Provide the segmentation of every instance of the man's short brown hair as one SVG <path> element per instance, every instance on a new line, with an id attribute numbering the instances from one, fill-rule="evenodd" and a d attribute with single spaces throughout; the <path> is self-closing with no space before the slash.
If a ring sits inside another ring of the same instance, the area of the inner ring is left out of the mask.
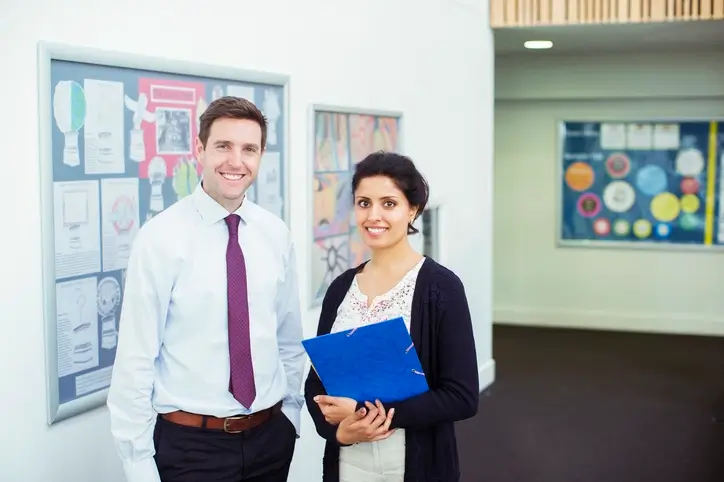
<path id="1" fill-rule="evenodd" d="M 254 103 L 246 99 L 232 96 L 225 96 L 215 100 L 211 103 L 200 117 L 199 138 L 204 148 L 208 140 L 212 124 L 216 120 L 220 118 L 245 119 L 251 120 L 257 122 L 261 128 L 262 135 L 261 144 L 261 150 L 265 149 L 267 136 L 267 119 Z"/>

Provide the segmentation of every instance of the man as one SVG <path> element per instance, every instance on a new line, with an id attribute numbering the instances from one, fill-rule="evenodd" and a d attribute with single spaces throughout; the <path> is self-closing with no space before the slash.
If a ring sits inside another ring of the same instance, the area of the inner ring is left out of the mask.
<path id="1" fill-rule="evenodd" d="M 211 103 L 201 117 L 195 154 L 203 168 L 202 180 L 193 193 L 157 215 L 138 231 L 129 261 L 123 306 L 119 326 L 119 341 L 108 401 L 112 429 L 128 482 L 195 482 L 286 481 L 299 428 L 303 398 L 300 392 L 305 361 L 304 356 L 294 248 L 289 231 L 283 221 L 246 199 L 244 194 L 255 179 L 266 143 L 267 127 L 265 117 L 249 100 L 224 96 Z"/>

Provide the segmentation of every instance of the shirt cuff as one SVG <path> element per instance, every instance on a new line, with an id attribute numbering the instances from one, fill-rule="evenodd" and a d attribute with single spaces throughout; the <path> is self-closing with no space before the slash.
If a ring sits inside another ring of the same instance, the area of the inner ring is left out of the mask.
<path id="1" fill-rule="evenodd" d="M 127 482 L 161 482 L 157 467 L 154 458 L 152 457 L 134 461 L 126 460 L 123 461 L 123 465 Z"/>

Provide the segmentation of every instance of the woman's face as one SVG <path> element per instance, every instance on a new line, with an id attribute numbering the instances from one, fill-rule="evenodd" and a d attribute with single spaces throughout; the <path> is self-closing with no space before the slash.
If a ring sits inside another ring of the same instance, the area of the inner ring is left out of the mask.
<path id="1" fill-rule="evenodd" d="M 407 237 L 408 224 L 412 221 L 415 212 L 407 200 L 404 194 L 396 185 L 393 180 L 385 176 L 374 176 L 362 179 L 356 188 L 354 201 L 355 203 L 354 210 L 357 227 L 364 243 L 371 249 L 384 249 L 395 245 Z"/>

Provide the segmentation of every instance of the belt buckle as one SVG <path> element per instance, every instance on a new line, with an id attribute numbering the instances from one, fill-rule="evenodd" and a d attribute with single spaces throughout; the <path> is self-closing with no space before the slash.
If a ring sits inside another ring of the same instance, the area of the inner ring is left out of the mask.
<path id="1" fill-rule="evenodd" d="M 228 429 L 228 422 L 231 420 L 241 420 L 248 419 L 250 415 L 241 415 L 243 416 L 238 416 L 228 417 L 224 419 L 223 428 L 224 432 L 232 434 L 240 433 L 244 431 L 242 430 L 237 430 L 233 431 Z"/>

